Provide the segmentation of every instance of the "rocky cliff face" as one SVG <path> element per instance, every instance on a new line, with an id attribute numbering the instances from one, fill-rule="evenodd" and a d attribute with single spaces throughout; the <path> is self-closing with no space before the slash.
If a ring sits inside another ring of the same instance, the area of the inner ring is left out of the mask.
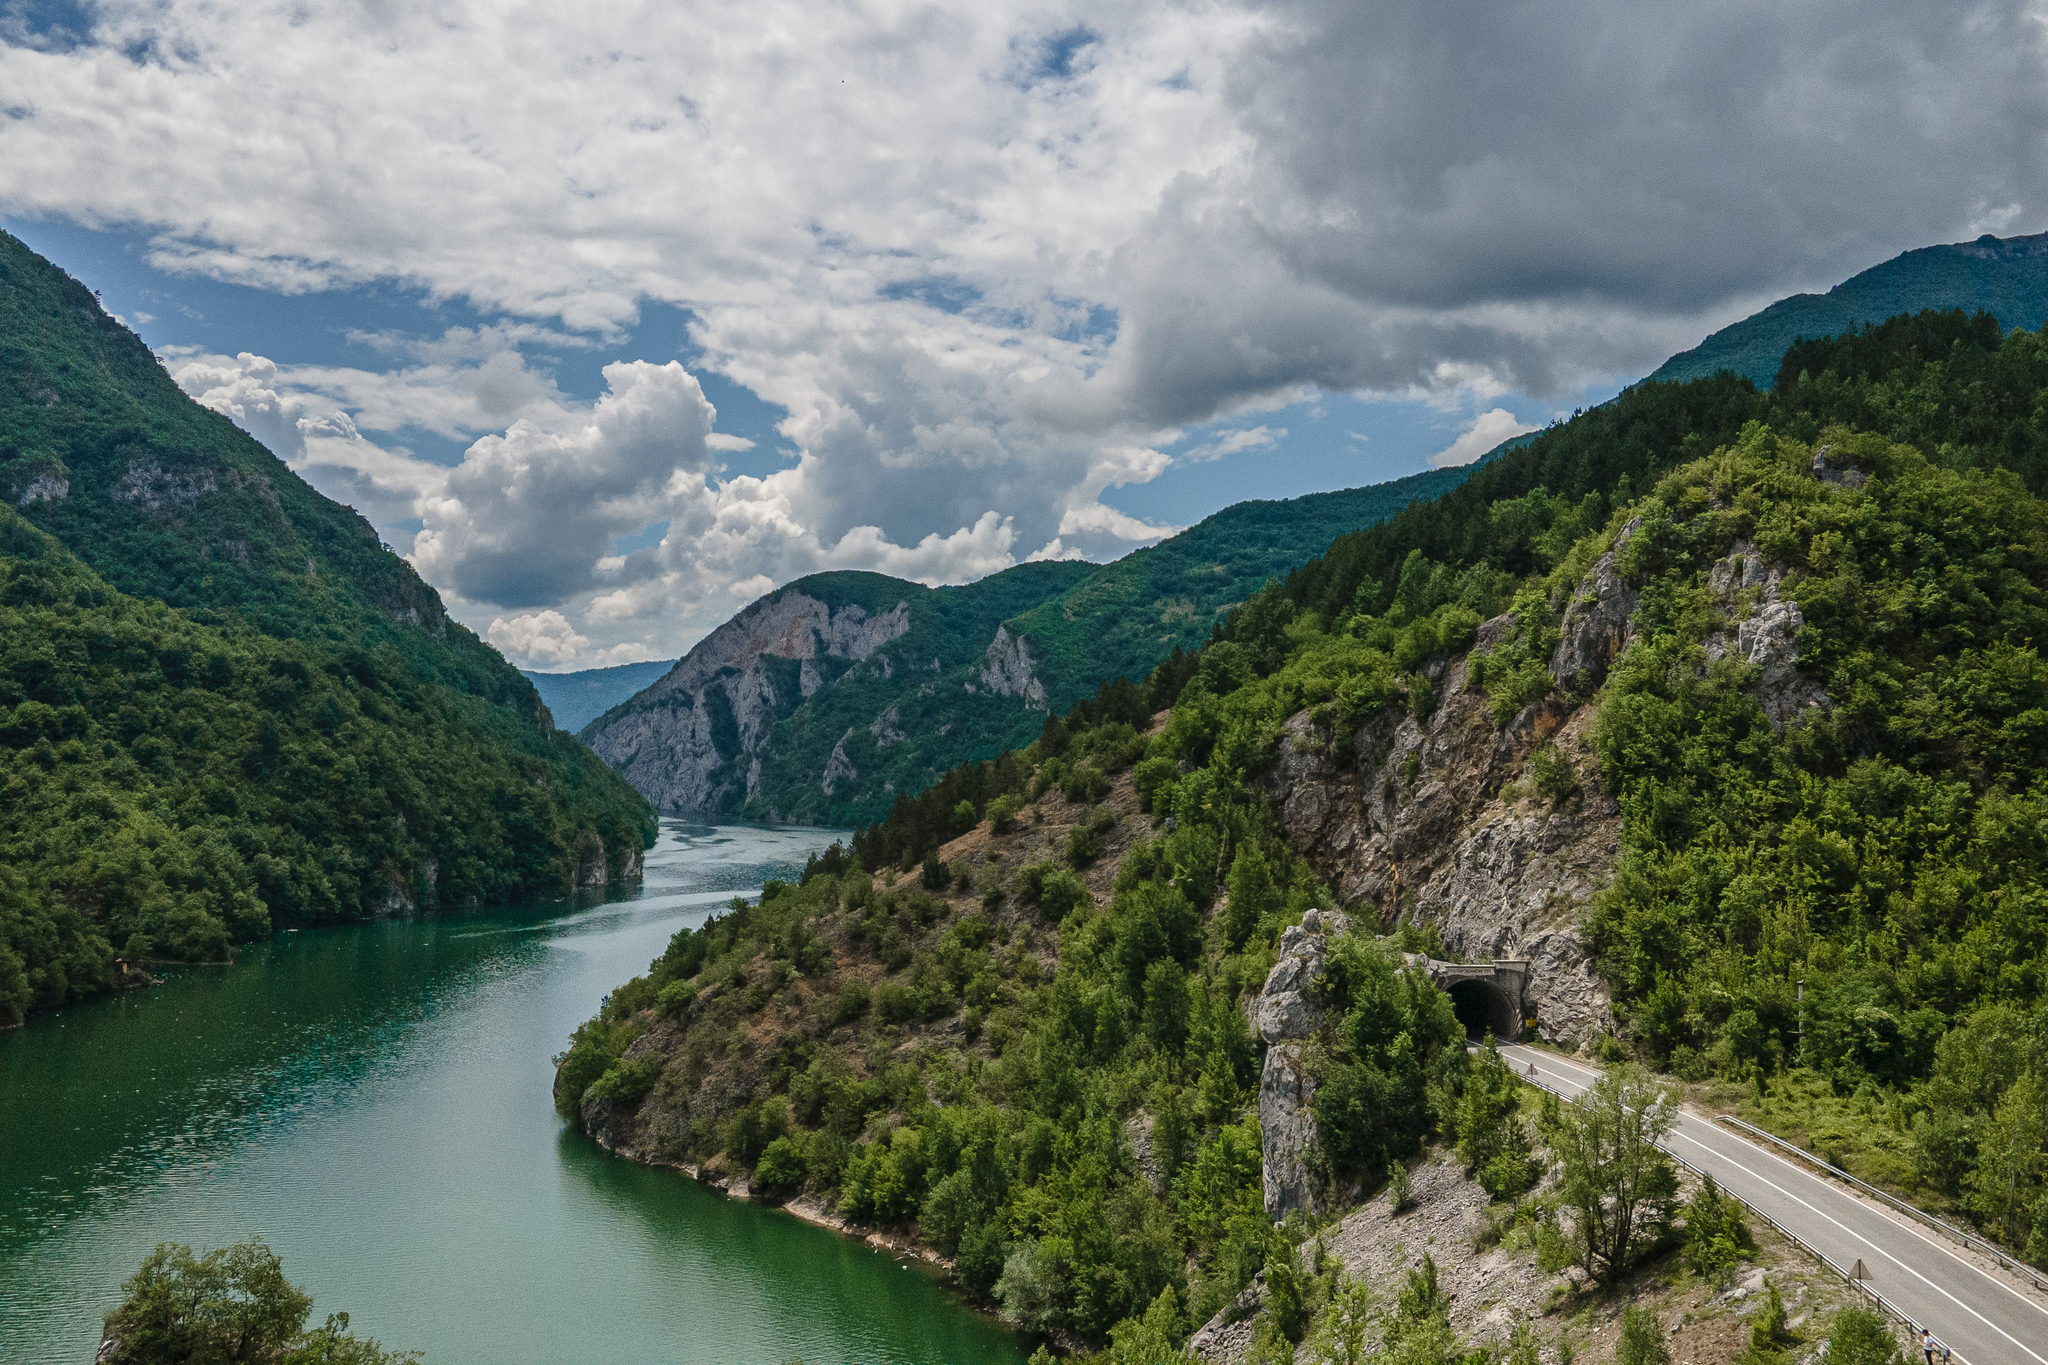
<path id="1" fill-rule="evenodd" d="M 578 736 L 664 812 L 710 819 L 732 817 L 857 826 L 885 816 L 900 792 L 917 792 L 959 763 L 989 758 L 1029 742 L 1042 728 L 1048 696 L 1035 651 L 1004 623 L 1096 571 L 1084 563 L 1022 564 L 967 585 L 936 588 L 866 572 L 829 572 L 804 578 L 753 604 L 703 640 L 657 682 L 599 716 Z"/>
<path id="2" fill-rule="evenodd" d="M 755 794 L 765 744 L 775 723 L 830 680 L 869 660 L 878 648 L 910 630 L 909 604 L 872 614 L 856 603 L 833 607 L 798 590 L 760 599 L 701 641 L 663 678 L 624 706 L 593 722 L 581 738 L 663 812 L 711 812 Z"/>
<path id="3" fill-rule="evenodd" d="M 1390 710 L 1360 729 L 1347 752 L 1319 743 L 1306 715 L 1292 720 L 1268 780 L 1292 844 L 1310 858 L 1345 901 L 1377 910 L 1383 928 L 1404 920 L 1437 927 L 1448 950 L 1467 960 L 1526 958 L 1531 964 L 1527 996 L 1540 1036 L 1551 1041 L 1587 1039 L 1612 1026 L 1608 998 L 1579 932 L 1589 901 L 1610 878 L 1620 830 L 1620 810 L 1599 785 L 1587 735 L 1592 707 L 1553 698 L 1528 708 L 1504 729 L 1495 727 L 1484 696 L 1467 685 L 1467 658 L 1438 659 L 1427 668 L 1441 701 L 1425 720 Z M 1539 796 L 1526 770 L 1529 758 L 1545 741 L 1555 745 L 1579 773 L 1579 791 L 1558 803 Z M 1481 647 L 1505 630 L 1504 621 L 1482 629 Z"/>
<path id="4" fill-rule="evenodd" d="M 1591 900 L 1611 878 L 1621 830 L 1621 809 L 1601 785 L 1590 729 L 1601 685 L 1633 639 L 1637 596 L 1618 567 L 1638 524 L 1632 520 L 1584 577 L 1565 609 L 1549 669 L 1559 688 L 1499 727 L 1468 678 L 1471 655 L 1497 648 L 1515 626 L 1506 615 L 1484 624 L 1470 653 L 1438 657 L 1424 668 L 1440 701 L 1425 719 L 1389 708 L 1361 728 L 1346 747 L 1325 742 L 1305 713 L 1292 718 L 1267 780 L 1290 838 L 1349 903 L 1377 909 L 1383 928 L 1404 920 L 1437 927 L 1448 950 L 1468 961 L 1520 958 L 1530 962 L 1525 1000 L 1545 1041 L 1584 1041 L 1612 1028 L 1610 1001 L 1581 931 Z M 1734 655 L 1758 668 L 1757 695 L 1773 725 L 1781 727 L 1806 708 L 1828 704 L 1823 687 L 1798 671 L 1794 657 L 1802 618 L 1780 568 L 1766 564 L 1753 545 L 1744 541 L 1711 569 L 1707 583 L 1728 624 L 1705 644 L 1709 660 Z M 1558 800 L 1541 794 L 1528 765 L 1546 745 L 1571 762 L 1577 789 Z"/>
<path id="5" fill-rule="evenodd" d="M 1252 1009 L 1254 1027 L 1266 1048 L 1259 1086 L 1258 1109 L 1261 1131 L 1264 1202 L 1267 1215 L 1277 1221 L 1298 1209 L 1312 1217 L 1324 1212 L 1327 1193 L 1307 1156 L 1317 1137 L 1313 1106 L 1316 1089 L 1314 1077 L 1305 1059 L 1308 1038 L 1324 1021 L 1315 997 L 1315 983 L 1322 972 L 1328 935 L 1345 933 L 1349 923 L 1343 913 L 1310 910 L 1299 925 L 1283 930 L 1277 961 Z"/>

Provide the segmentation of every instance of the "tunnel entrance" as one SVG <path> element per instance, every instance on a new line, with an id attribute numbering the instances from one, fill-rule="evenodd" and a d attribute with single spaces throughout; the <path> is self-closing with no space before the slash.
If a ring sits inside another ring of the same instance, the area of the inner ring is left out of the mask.
<path id="1" fill-rule="evenodd" d="M 1520 1031 L 1519 1011 L 1506 992 L 1490 980 L 1469 979 L 1452 981 L 1447 988 L 1456 1016 L 1472 1042 L 1482 1041 L 1489 1032 L 1499 1041 L 1505 1042 L 1517 1039 Z"/>

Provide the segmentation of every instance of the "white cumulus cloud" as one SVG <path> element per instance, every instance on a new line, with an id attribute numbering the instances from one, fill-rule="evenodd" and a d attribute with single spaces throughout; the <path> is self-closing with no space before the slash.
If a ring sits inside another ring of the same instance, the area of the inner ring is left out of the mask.
<path id="1" fill-rule="evenodd" d="M 1534 426 L 1523 423 L 1505 408 L 1496 407 L 1478 416 L 1470 427 L 1449 446 L 1429 458 L 1429 466 L 1437 469 L 1463 466 L 1479 459 L 1504 441 L 1538 429 Z"/>

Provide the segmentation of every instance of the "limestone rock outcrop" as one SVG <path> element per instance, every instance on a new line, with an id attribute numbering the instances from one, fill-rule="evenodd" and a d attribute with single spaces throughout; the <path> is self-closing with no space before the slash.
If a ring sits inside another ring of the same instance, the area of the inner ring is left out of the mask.
<path id="1" fill-rule="evenodd" d="M 1031 655 L 1023 638 L 1010 632 L 1006 626 L 999 626 L 986 654 L 987 663 L 981 674 L 981 686 L 997 695 L 1023 698 L 1029 705 L 1042 710 L 1046 708 L 1046 694 L 1042 683 L 1035 674 Z"/>
<path id="2" fill-rule="evenodd" d="M 1623 525 L 1610 548 L 1595 563 L 1567 605 L 1561 627 L 1561 638 L 1550 663 L 1550 673 L 1567 693 L 1585 693 L 1599 685 L 1628 640 L 1630 623 L 1638 602 L 1638 593 L 1622 579 L 1616 561 L 1641 525 L 1640 516 Z"/>
<path id="3" fill-rule="evenodd" d="M 1710 636 L 1703 647 L 1710 660 L 1733 656 L 1758 668 L 1757 696 L 1773 729 L 1780 729 L 1808 708 L 1829 704 L 1824 686 L 1800 672 L 1796 664 L 1797 640 L 1805 620 L 1796 602 L 1787 596 L 1784 570 L 1765 563 L 1753 543 L 1741 541 L 1709 571 L 1709 587 L 1731 616 L 1733 628 Z"/>
<path id="4" fill-rule="evenodd" d="M 1534 1009 L 1537 1034 L 1548 1041 L 1586 1040 L 1612 1027 L 1609 998 L 1580 934 L 1588 903 L 1610 878 L 1620 835 L 1620 807 L 1601 789 L 1586 732 L 1593 708 L 1554 697 L 1529 707 L 1504 729 L 1495 728 L 1484 694 L 1468 687 L 1466 658 L 1436 659 L 1426 668 L 1440 700 L 1426 720 L 1388 709 L 1362 727 L 1346 753 L 1319 737 L 1306 713 L 1289 720 L 1267 780 L 1290 839 L 1348 904 L 1376 908 L 1383 929 L 1404 919 L 1437 928 L 1449 952 L 1469 961 L 1524 957 L 1532 963 L 1525 1003 Z M 1577 768 L 1580 790 L 1560 803 L 1541 798 L 1525 775 L 1528 758 L 1543 743 L 1554 744 Z M 1577 667 L 1605 668 L 1610 660 L 1593 651 L 1573 655 Z"/>
<path id="5" fill-rule="evenodd" d="M 798 590 L 762 598 L 702 640 L 661 680 L 626 704 L 592 723 L 580 737 L 663 812 L 690 813 L 717 810 L 735 788 L 749 795 L 758 783 L 758 759 L 774 723 L 822 685 L 823 681 L 865 661 L 881 646 L 905 634 L 911 623 L 907 602 L 873 615 L 855 603 L 835 608 Z M 851 776 L 850 763 L 834 778 Z"/>
<path id="6" fill-rule="evenodd" d="M 1278 1221 L 1297 1209 L 1313 1215 L 1324 1211 L 1325 1193 L 1308 1154 L 1317 1137 L 1313 1109 L 1316 1083 L 1305 1062 L 1307 1041 L 1323 1020 L 1314 992 L 1323 968 L 1329 935 L 1343 933 L 1349 924 L 1342 913 L 1310 910 L 1299 925 L 1283 930 L 1276 962 L 1259 996 L 1251 1004 L 1252 1022 L 1266 1049 L 1259 1089 L 1258 1108 L 1261 1129 L 1264 1200 L 1267 1215 Z"/>

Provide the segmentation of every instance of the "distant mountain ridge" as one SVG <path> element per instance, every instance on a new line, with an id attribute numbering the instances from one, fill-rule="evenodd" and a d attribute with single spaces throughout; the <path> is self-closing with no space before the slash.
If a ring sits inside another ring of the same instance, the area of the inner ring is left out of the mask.
<path id="1" fill-rule="evenodd" d="M 1325 548 L 1332 539 L 1458 485 L 1476 466 L 1423 473 L 1372 487 L 1232 506 L 1171 539 L 1108 564 L 1025 564 L 962 587 L 932 588 L 875 574 L 834 572 L 798 580 L 748 607 L 693 648 L 665 678 L 587 725 L 579 736 L 663 811 L 835 824 L 869 823 L 952 767 L 1030 742 L 1051 710 L 1062 710 L 1116 676 L 1142 677 L 1177 648 L 1196 648 L 1232 606 Z"/>
<path id="2" fill-rule="evenodd" d="M 676 659 L 632 663 L 563 673 L 546 673 L 520 669 L 547 706 L 557 726 L 572 733 L 657 680 L 674 666 Z"/>
<path id="3" fill-rule="evenodd" d="M 1823 294 L 1794 294 L 1709 336 L 1698 346 L 1668 358 L 1649 378 L 1654 381 L 1681 382 L 1729 370 L 1768 390 L 1788 349 L 1797 338 L 1820 339 L 1840 335 L 1859 325 L 1872 325 L 1902 313 L 1959 308 L 1968 313 L 1990 312 L 2006 332 L 2039 329 L 2048 319 L 2048 233 L 2004 240 L 1988 234 L 1967 243 L 1937 245 L 1908 251 L 1854 276 Z"/>

